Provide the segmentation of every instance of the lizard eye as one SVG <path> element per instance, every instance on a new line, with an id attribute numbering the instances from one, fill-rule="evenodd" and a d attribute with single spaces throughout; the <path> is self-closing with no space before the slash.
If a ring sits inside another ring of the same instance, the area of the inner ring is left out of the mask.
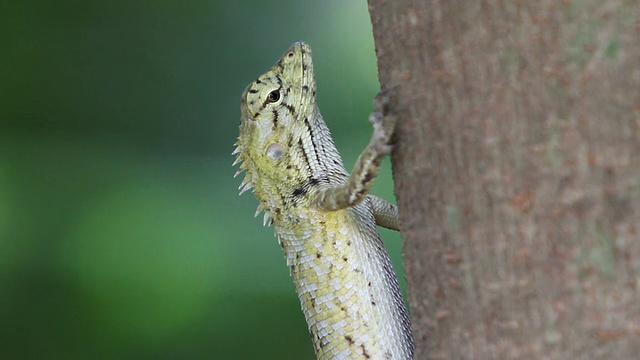
<path id="1" fill-rule="evenodd" d="M 280 92 L 279 90 L 275 90 L 271 92 L 270 92 L 267 97 L 267 102 L 269 103 L 273 103 L 277 102 L 280 98 Z"/>

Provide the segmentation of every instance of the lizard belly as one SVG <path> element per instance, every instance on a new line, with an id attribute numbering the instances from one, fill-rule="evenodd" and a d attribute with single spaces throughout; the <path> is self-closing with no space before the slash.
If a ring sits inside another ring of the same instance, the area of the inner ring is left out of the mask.
<path id="1" fill-rule="evenodd" d="M 411 359 L 410 330 L 408 314 L 400 292 L 398 281 L 379 235 L 368 202 L 350 208 L 331 212 L 311 211 L 302 220 L 309 224 L 298 228 L 305 229 L 302 234 L 294 229 L 279 228 L 277 232 L 283 247 L 315 347 L 319 359 Z"/>

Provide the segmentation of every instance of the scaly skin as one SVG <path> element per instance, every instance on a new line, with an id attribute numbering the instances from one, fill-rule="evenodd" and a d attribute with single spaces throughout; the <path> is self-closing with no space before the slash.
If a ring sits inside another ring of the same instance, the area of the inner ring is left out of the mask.
<path id="1" fill-rule="evenodd" d="M 395 124 L 395 118 L 386 114 L 385 96 L 382 92 L 375 101 L 376 111 L 369 117 L 374 127 L 373 137 L 359 158 L 350 177 L 343 166 L 342 161 L 316 105 L 316 89 L 310 48 L 306 43 L 299 42 L 292 45 L 274 67 L 249 85 L 242 96 L 240 134 L 236 145 L 237 163 L 242 162 L 238 172 L 247 171 L 241 186 L 243 192 L 253 187 L 255 195 L 260 201 L 258 211 L 265 210 L 265 223 L 274 224 L 276 234 L 284 251 L 313 341 L 318 359 L 413 359 L 414 348 L 409 318 L 391 262 L 378 233 L 376 224 L 398 230 L 397 208 L 383 199 L 368 194 L 378 172 L 381 161 L 391 150 L 391 137 Z"/>

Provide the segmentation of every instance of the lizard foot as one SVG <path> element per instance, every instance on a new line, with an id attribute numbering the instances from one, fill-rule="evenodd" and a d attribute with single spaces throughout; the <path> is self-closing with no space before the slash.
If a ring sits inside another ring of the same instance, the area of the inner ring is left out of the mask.
<path id="1" fill-rule="evenodd" d="M 391 112 L 391 91 L 393 89 L 384 89 L 379 92 L 375 98 L 374 103 L 374 110 L 369 117 L 369 120 L 372 124 L 374 128 L 374 133 L 370 145 L 378 152 L 385 155 L 390 153 L 393 146 L 392 139 L 397 121 L 397 117 Z"/>

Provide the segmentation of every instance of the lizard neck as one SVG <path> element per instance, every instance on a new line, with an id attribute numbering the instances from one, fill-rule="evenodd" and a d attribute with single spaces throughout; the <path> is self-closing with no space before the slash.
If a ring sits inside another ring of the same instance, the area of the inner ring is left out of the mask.
<path id="1" fill-rule="evenodd" d="M 341 183 L 347 180 L 348 174 L 344 167 L 343 162 L 339 153 L 336 148 L 330 132 L 317 107 L 314 106 L 311 116 L 300 120 L 304 123 L 307 136 L 301 138 L 305 155 L 310 169 L 312 173 L 312 177 L 322 182 L 333 183 Z"/>

